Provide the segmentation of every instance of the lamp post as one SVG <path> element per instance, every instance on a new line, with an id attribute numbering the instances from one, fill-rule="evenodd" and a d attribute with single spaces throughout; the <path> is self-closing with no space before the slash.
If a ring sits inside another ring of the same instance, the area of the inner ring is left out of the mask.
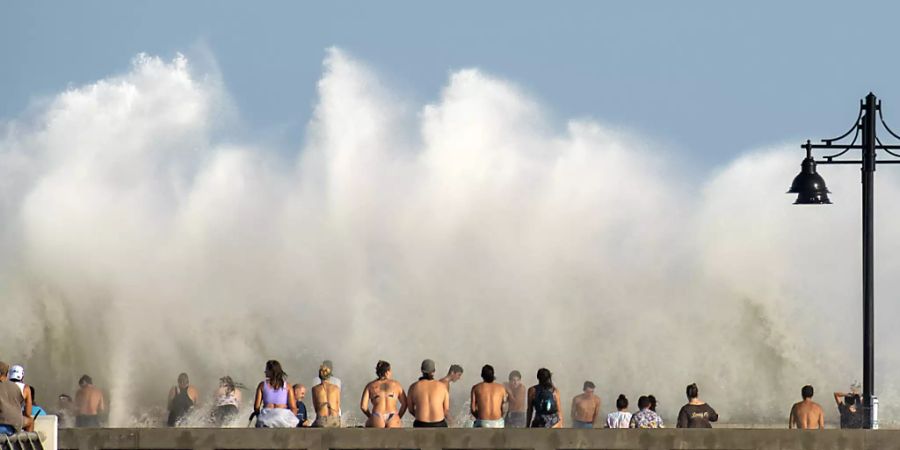
<path id="1" fill-rule="evenodd" d="M 788 193 L 797 194 L 796 204 L 829 204 L 828 191 L 823 178 L 817 173 L 816 165 L 848 164 L 861 166 L 862 184 L 862 248 L 863 352 L 863 406 L 866 428 L 877 427 L 877 408 L 873 408 L 874 386 L 874 230 L 873 222 L 874 200 L 874 174 L 877 164 L 899 164 L 900 159 L 875 160 L 879 150 L 894 157 L 899 158 L 900 145 L 883 145 L 876 134 L 876 120 L 880 121 L 886 131 L 896 139 L 900 139 L 885 123 L 881 110 L 881 102 L 870 92 L 860 104 L 860 112 L 854 125 L 844 134 L 836 138 L 822 140 L 822 144 L 812 144 L 809 140 L 800 147 L 806 149 L 806 156 L 801 165 L 801 172 L 795 177 Z M 839 158 L 853 150 L 861 150 L 860 158 L 849 160 Z M 817 160 L 813 156 L 813 150 L 829 150 L 834 153 Z M 837 143 L 848 137 L 851 133 L 855 135 L 849 144 Z M 861 144 L 856 144 L 862 134 Z"/>

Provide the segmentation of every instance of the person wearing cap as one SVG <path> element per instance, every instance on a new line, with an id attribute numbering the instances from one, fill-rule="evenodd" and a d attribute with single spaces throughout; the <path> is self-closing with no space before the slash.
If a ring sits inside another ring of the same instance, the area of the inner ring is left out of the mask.
<path id="1" fill-rule="evenodd" d="M 505 420 L 505 428 L 526 428 L 526 407 L 527 395 L 525 385 L 521 382 L 522 376 L 518 370 L 512 370 L 508 377 L 508 381 L 505 385 L 508 397 L 508 411 Z"/>
<path id="2" fill-rule="evenodd" d="M 0 435 L 12 435 L 27 425 L 30 420 L 30 415 L 31 405 L 25 403 L 25 397 L 16 384 L 9 379 L 9 374 L 10 368 L 7 363 L 0 361 Z M 24 409 L 25 415 L 22 414 Z"/>
<path id="3" fill-rule="evenodd" d="M 325 361 L 319 368 L 318 373 L 318 377 L 322 382 L 312 388 L 312 394 L 313 404 L 316 414 L 316 418 L 312 425 L 313 427 L 328 428 L 339 428 L 341 425 L 341 386 L 331 383 L 331 366 L 330 361 Z"/>
<path id="4" fill-rule="evenodd" d="M 490 365 L 484 365 L 481 372 L 482 382 L 472 387 L 470 395 L 470 413 L 475 417 L 474 428 L 505 428 L 504 415 L 507 404 L 508 397 L 505 386 L 495 382 L 495 373 L 494 368 Z"/>
<path id="5" fill-rule="evenodd" d="M 323 360 L 320 366 L 322 367 L 326 367 L 330 370 L 329 383 L 335 385 L 339 388 L 342 388 L 342 384 L 341 379 L 334 375 L 334 371 L 333 362 L 330 360 Z M 312 386 L 316 386 L 322 383 L 322 379 L 318 376 L 316 376 L 313 381 Z"/>
<path id="6" fill-rule="evenodd" d="M 601 408 L 601 401 L 599 397 L 594 394 L 595 386 L 593 382 L 589 381 L 585 381 L 583 385 L 583 393 L 578 395 L 573 398 L 571 411 L 574 428 L 593 428 Z"/>
<path id="7" fill-rule="evenodd" d="M 24 383 L 24 367 L 20 365 L 14 365 L 10 367 L 8 376 L 9 380 L 15 384 L 22 393 L 25 400 L 25 404 L 29 405 L 34 405 L 33 395 L 33 391 L 30 386 Z M 33 431 L 33 408 L 33 406 L 29 409 L 32 413 L 27 415 L 31 420 L 27 421 L 24 427 L 25 431 Z"/>
<path id="8" fill-rule="evenodd" d="M 435 362 L 429 358 L 421 362 L 421 377 L 409 387 L 407 396 L 408 410 L 415 418 L 413 426 L 419 428 L 448 427 L 447 418 L 449 410 L 449 392 L 442 382 L 434 380 Z"/>

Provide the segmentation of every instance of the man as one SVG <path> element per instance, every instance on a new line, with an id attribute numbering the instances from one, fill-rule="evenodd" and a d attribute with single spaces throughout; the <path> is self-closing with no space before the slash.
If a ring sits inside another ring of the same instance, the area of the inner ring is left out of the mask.
<path id="1" fill-rule="evenodd" d="M 514 370 L 509 373 L 508 381 L 505 385 L 508 401 L 508 410 L 505 421 L 505 428 L 526 428 L 526 402 L 527 398 L 525 385 L 521 381 L 522 377 L 520 371 Z"/>
<path id="2" fill-rule="evenodd" d="M 180 373 L 177 379 L 177 386 L 173 386 L 170 390 L 168 396 L 168 408 L 169 414 L 167 424 L 170 427 L 180 426 L 186 419 L 188 413 L 199 400 L 199 392 L 194 386 L 190 385 L 189 378 L 186 373 Z"/>
<path id="3" fill-rule="evenodd" d="M 329 383 L 336 386 L 340 389 L 342 388 L 342 381 L 338 377 L 334 375 L 333 362 L 330 360 L 323 360 L 319 367 L 327 367 L 331 374 L 329 378 Z M 321 384 L 322 380 L 318 375 L 314 379 L 312 386 L 316 386 Z"/>
<path id="4" fill-rule="evenodd" d="M 94 386 L 91 376 L 83 375 L 79 381 L 79 389 L 75 397 L 75 401 L 77 413 L 76 420 L 76 427 L 87 427 L 98 428 L 101 426 L 99 416 L 106 412 L 105 400 L 101 390 Z"/>
<path id="5" fill-rule="evenodd" d="M 663 420 L 658 414 L 650 409 L 650 402 L 648 396 L 640 396 L 638 402 L 639 412 L 635 413 L 632 417 L 628 428 L 652 429 L 664 428 Z"/>
<path id="6" fill-rule="evenodd" d="M 403 426 L 401 420 L 407 409 L 407 395 L 398 381 L 392 379 L 392 371 L 390 363 L 383 361 L 378 361 L 375 370 L 377 378 L 366 385 L 363 392 L 360 403 L 360 409 L 367 418 L 365 426 L 371 428 L 399 428 Z M 368 408 L 371 401 L 371 410 Z"/>
<path id="7" fill-rule="evenodd" d="M 300 383 L 298 383 L 293 385 L 294 396 L 296 401 L 298 423 L 297 427 L 309 427 L 310 424 L 308 412 L 304 401 L 307 390 L 306 386 Z"/>
<path id="8" fill-rule="evenodd" d="M 495 383 L 494 384 L 495 376 L 494 368 L 490 365 L 486 365 L 482 367 L 481 376 L 483 381 L 472 387 L 471 394 L 471 400 L 470 402 L 471 414 L 475 417 L 474 428 L 504 428 L 504 415 L 507 404 L 508 397 L 505 386 Z"/>
<path id="9" fill-rule="evenodd" d="M 455 383 L 461 379 L 463 373 L 463 369 L 459 364 L 454 364 L 450 366 L 450 367 L 447 375 L 439 380 L 443 384 L 444 384 L 449 393 L 451 383 Z"/>
<path id="10" fill-rule="evenodd" d="M 25 397 L 16 384 L 8 379 L 10 367 L 7 363 L 0 361 L 0 435 L 12 435 L 24 427 L 30 420 L 30 415 L 31 405 L 25 403 Z M 24 408 L 25 416 L 23 416 L 23 409 Z"/>
<path id="11" fill-rule="evenodd" d="M 331 366 L 330 361 L 325 361 L 320 367 L 318 373 L 318 378 L 322 381 L 312 389 L 313 404 L 316 414 L 316 418 L 312 427 L 325 428 L 339 428 L 341 425 L 341 386 L 331 383 Z"/>
<path id="12" fill-rule="evenodd" d="M 9 381 L 14 383 L 22 393 L 26 404 L 34 405 L 34 401 L 31 387 L 24 382 L 24 367 L 20 365 L 14 365 L 10 367 L 8 377 Z M 33 431 L 33 421 L 34 415 L 33 412 L 28 417 L 31 419 L 25 423 L 24 429 L 27 431 Z"/>
<path id="13" fill-rule="evenodd" d="M 449 411 L 449 392 L 443 383 L 434 379 L 435 367 L 434 361 L 430 359 L 423 360 L 420 367 L 422 375 L 418 380 L 410 386 L 407 395 L 409 411 L 415 418 L 413 426 L 417 428 L 447 428 L 448 424 L 446 419 Z"/>
<path id="14" fill-rule="evenodd" d="M 790 412 L 789 421 L 789 428 L 808 429 L 824 429 L 824 415 L 822 407 L 811 399 L 814 394 L 814 390 L 812 386 L 806 385 L 801 390 L 802 401 L 794 404 Z"/>
<path id="15" fill-rule="evenodd" d="M 573 427 L 588 429 L 594 427 L 594 423 L 601 409 L 601 401 L 599 397 L 594 394 L 595 388 L 595 384 L 590 381 L 585 381 L 583 385 L 583 393 L 574 397 L 572 401 L 572 409 Z"/>
<path id="16" fill-rule="evenodd" d="M 864 413 L 859 408 L 861 405 L 860 395 L 856 393 L 847 393 L 835 392 L 834 396 L 840 416 L 840 425 L 841 429 L 859 429 L 864 428 Z"/>

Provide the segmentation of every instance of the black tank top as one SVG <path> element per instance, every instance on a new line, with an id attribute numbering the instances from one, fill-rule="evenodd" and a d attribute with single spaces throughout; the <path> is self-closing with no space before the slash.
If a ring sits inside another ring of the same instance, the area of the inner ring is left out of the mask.
<path id="1" fill-rule="evenodd" d="M 176 387 L 176 394 L 172 400 L 167 424 L 170 426 L 176 426 L 179 420 L 183 418 L 192 407 L 194 403 L 187 393 L 187 389 L 182 390 Z"/>

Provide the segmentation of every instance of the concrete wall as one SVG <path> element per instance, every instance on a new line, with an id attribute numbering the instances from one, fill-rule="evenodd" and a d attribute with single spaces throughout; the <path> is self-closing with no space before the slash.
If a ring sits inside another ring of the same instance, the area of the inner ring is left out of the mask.
<path id="1" fill-rule="evenodd" d="M 178 428 L 174 429 L 63 429 L 59 431 L 59 449 L 84 450 L 106 449 L 115 450 L 137 449 L 144 450 L 214 450 L 280 449 L 305 450 L 414 449 L 424 450 L 505 449 L 562 450 L 575 449 L 607 450 L 620 449 L 638 450 L 705 449 L 729 450 L 748 449 L 845 450 L 869 449 L 874 450 L 900 450 L 900 430 L 834 430 L 816 431 L 740 429 L 691 430 L 610 430 L 596 429 L 528 430 L 446 429 L 442 430 L 288 429 L 218 429 Z"/>

